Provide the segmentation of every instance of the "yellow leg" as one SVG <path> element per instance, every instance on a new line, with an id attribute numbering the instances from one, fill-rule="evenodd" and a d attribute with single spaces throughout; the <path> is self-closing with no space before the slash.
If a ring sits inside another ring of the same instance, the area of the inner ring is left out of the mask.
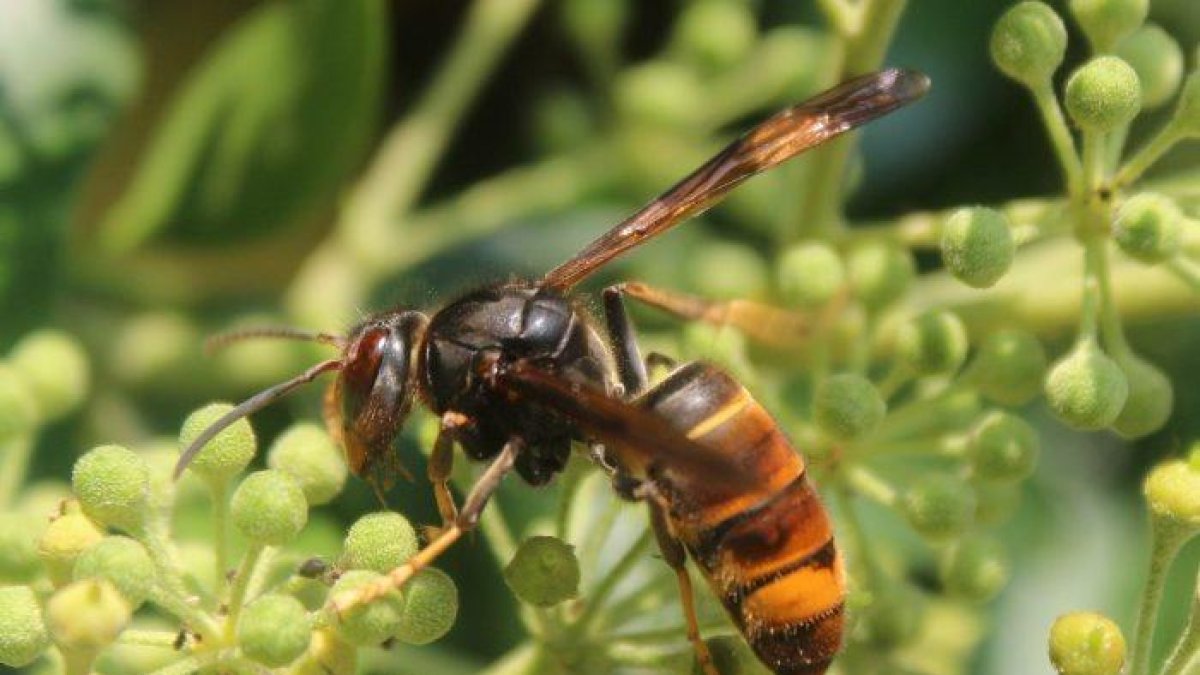
<path id="1" fill-rule="evenodd" d="M 692 643 L 700 668 L 705 675 L 720 675 L 714 664 L 710 651 L 700 635 L 698 620 L 695 612 L 693 588 L 686 567 L 679 567 L 674 569 L 677 579 L 681 599 L 681 603 L 687 626 L 687 638 Z"/>

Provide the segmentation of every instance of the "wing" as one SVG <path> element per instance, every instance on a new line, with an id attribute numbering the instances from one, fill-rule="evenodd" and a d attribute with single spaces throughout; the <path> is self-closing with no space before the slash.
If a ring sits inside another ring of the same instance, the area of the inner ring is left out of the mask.
<path id="1" fill-rule="evenodd" d="M 549 272 L 542 281 L 544 285 L 562 289 L 571 287 L 614 258 L 710 207 L 740 183 L 803 152 L 920 98 L 928 90 L 929 80 L 924 74 L 901 69 L 889 69 L 849 81 L 774 115 L 745 134 L 666 192 L 593 242 L 574 257 Z"/>
<path id="2" fill-rule="evenodd" d="M 642 477 L 653 464 L 660 463 L 710 479 L 731 488 L 750 487 L 757 484 L 757 475 L 715 453 L 708 447 L 689 438 L 652 412 L 615 398 L 593 388 L 567 382 L 555 375 L 526 362 L 519 362 L 497 371 L 496 386 L 571 418 L 578 426 L 613 450 L 624 467 Z"/>

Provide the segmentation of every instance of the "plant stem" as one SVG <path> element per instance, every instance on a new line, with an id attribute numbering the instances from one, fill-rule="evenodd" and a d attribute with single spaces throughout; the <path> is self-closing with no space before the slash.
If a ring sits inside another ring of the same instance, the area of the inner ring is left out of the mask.
<path id="1" fill-rule="evenodd" d="M 177 632 L 157 630 L 148 630 L 128 629 L 121 632 L 117 639 L 120 644 L 130 645 L 169 648 L 173 649 L 179 636 Z"/>
<path id="2" fill-rule="evenodd" d="M 1146 582 L 1143 591 L 1137 619 L 1128 675 L 1149 675 L 1152 643 L 1159 607 L 1163 592 L 1168 570 L 1180 548 L 1193 533 L 1173 523 L 1153 516 L 1151 522 L 1151 551 Z"/>
<path id="3" fill-rule="evenodd" d="M 202 655 L 189 657 L 182 659 L 152 672 L 148 675 L 187 675 L 201 671 L 204 667 L 212 664 L 218 661 L 220 654 L 217 652 L 209 652 Z"/>
<path id="4" fill-rule="evenodd" d="M 648 526 L 647 528 L 614 566 L 600 580 L 592 591 L 585 607 L 575 623 L 570 627 L 571 633 L 575 635 L 583 634 L 597 617 L 602 606 L 615 589 L 618 583 L 625 578 L 635 565 L 644 559 L 653 541 L 653 534 Z"/>
<path id="5" fill-rule="evenodd" d="M 1049 79 L 1031 88 L 1034 100 L 1049 136 L 1050 141 L 1064 175 L 1068 193 L 1072 195 L 1079 195 L 1083 187 L 1082 169 L 1073 138 Z"/>
<path id="6" fill-rule="evenodd" d="M 362 255 L 363 262 L 372 263 L 379 241 L 386 241 L 394 220 L 410 211 L 423 190 L 452 135 L 483 84 L 501 62 L 504 53 L 539 5 L 539 0 L 475 0 L 450 53 L 413 109 L 383 140 L 382 147 L 353 194 L 340 224 L 344 235 L 349 235 L 354 250 Z"/>
<path id="7" fill-rule="evenodd" d="M 210 495 L 212 502 L 212 519 L 214 531 L 214 592 L 217 597 L 223 596 L 228 568 L 229 544 L 228 528 L 229 514 L 229 487 L 227 482 L 221 481 L 209 481 Z"/>
<path id="8" fill-rule="evenodd" d="M 249 584 L 255 573 L 257 566 L 266 547 L 262 543 L 252 542 L 244 554 L 230 591 L 224 633 L 226 642 L 231 645 L 235 643 L 236 629 L 238 620 L 246 599 L 247 591 Z"/>
<path id="9" fill-rule="evenodd" d="M 845 485 L 857 492 L 886 507 L 893 507 L 898 499 L 896 489 L 872 471 L 859 464 L 848 466 L 844 473 Z"/>
<path id="10" fill-rule="evenodd" d="M 1197 655 L 1200 655 L 1200 576 L 1197 580 L 1198 587 L 1193 590 L 1193 599 L 1192 608 L 1187 625 L 1167 660 L 1160 675 L 1184 675 L 1189 665 L 1196 660 Z"/>
<path id="11" fill-rule="evenodd" d="M 0 443 L 0 508 L 7 509 L 11 507 L 25 478 L 34 438 L 32 433 L 20 434 Z"/>
<path id="12" fill-rule="evenodd" d="M 882 580 L 870 547 L 870 541 L 856 511 L 850 488 L 844 480 L 838 480 L 833 486 L 833 492 L 839 507 L 847 542 L 856 555 L 853 558 L 863 590 L 870 592 L 879 588 Z"/>
<path id="13" fill-rule="evenodd" d="M 1182 138 L 1177 126 L 1173 120 L 1165 125 L 1154 137 L 1139 149 L 1117 173 L 1113 182 L 1116 187 L 1123 187 L 1136 182 L 1141 175 Z"/>
<path id="14" fill-rule="evenodd" d="M 1194 261 L 1181 255 L 1179 255 L 1167 262 L 1166 267 L 1172 273 L 1191 288 L 1193 292 L 1200 293 L 1200 266 Z"/>

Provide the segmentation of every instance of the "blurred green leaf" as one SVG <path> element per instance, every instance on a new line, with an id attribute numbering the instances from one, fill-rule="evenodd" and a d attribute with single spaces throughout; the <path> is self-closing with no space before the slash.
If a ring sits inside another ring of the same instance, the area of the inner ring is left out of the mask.
<path id="1" fill-rule="evenodd" d="M 284 226 L 329 197 L 360 157 L 375 129 L 386 53 L 386 12 L 382 0 L 283 0 L 264 3 L 243 18 L 216 43 L 181 86 L 152 136 L 135 172 L 101 225 L 100 242 L 110 251 L 125 251 L 154 240 L 177 244 L 216 243 L 222 246 Z"/>

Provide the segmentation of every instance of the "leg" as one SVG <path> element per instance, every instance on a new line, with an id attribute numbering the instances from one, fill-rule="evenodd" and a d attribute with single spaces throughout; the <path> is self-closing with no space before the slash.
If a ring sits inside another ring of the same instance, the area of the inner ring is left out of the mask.
<path id="1" fill-rule="evenodd" d="M 646 502 L 650 508 L 651 522 L 663 558 L 675 573 L 680 594 L 682 608 L 687 627 L 687 637 L 693 646 L 697 661 L 704 675 L 720 675 L 713 662 L 711 654 L 701 636 L 695 610 L 693 590 L 686 566 L 686 555 L 683 546 L 672 534 L 664 516 L 660 505 L 651 500 Z"/>
<path id="2" fill-rule="evenodd" d="M 784 309 L 748 300 L 715 301 L 649 286 L 639 282 L 628 282 L 611 288 L 614 293 L 630 296 L 644 303 L 683 319 L 703 321 L 716 326 L 732 326 L 754 339 L 771 346 L 785 348 L 800 345 L 813 333 L 818 324 L 835 315 L 844 300 L 835 299 L 829 303 L 829 308 L 818 315 Z M 830 309 L 834 312 L 825 316 Z"/>
<path id="3" fill-rule="evenodd" d="M 457 520 L 458 511 L 449 487 L 449 480 L 452 472 L 454 447 L 453 443 L 455 430 L 467 422 L 467 418 L 460 413 L 453 411 L 448 411 L 442 416 L 440 429 L 435 441 L 428 465 L 428 476 L 433 488 L 438 510 L 441 516 L 443 529 L 448 528 Z"/>
<path id="4" fill-rule="evenodd" d="M 406 563 L 396 568 L 375 583 L 343 594 L 332 599 L 330 604 L 334 612 L 340 615 L 360 605 L 368 603 L 393 590 L 401 587 L 418 572 L 431 564 L 466 532 L 472 530 L 477 525 L 480 514 L 506 474 L 512 469 L 516 457 L 524 444 L 519 438 L 511 438 L 473 487 L 453 524 L 441 532 L 438 536 Z"/>
<path id="5" fill-rule="evenodd" d="M 608 331 L 617 362 L 618 369 L 625 391 L 626 398 L 636 396 L 646 389 L 648 382 L 646 366 L 641 357 L 637 345 L 635 332 L 624 305 L 623 296 L 623 284 L 604 289 L 603 293 L 604 309 Z"/>

